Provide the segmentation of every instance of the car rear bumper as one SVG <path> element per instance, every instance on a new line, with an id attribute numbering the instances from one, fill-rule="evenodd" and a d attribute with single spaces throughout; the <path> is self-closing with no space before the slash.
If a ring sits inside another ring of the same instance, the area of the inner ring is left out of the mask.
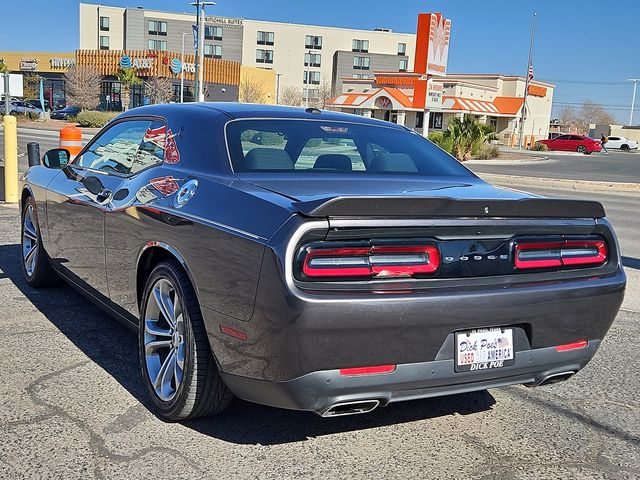
<path id="1" fill-rule="evenodd" d="M 339 370 L 327 370 L 312 372 L 289 381 L 273 382 L 222 373 L 223 380 L 236 396 L 245 400 L 282 408 L 311 411 L 324 416 L 331 416 L 333 406 L 355 402 L 377 401 L 381 407 L 393 402 L 463 393 L 516 384 L 537 385 L 554 376 L 563 379 L 582 369 L 594 355 L 600 344 L 600 340 L 591 340 L 585 348 L 559 352 L 553 347 L 520 351 L 516 352 L 515 365 L 494 369 L 470 372 L 455 372 L 453 359 L 397 365 L 393 373 L 372 375 L 342 376 Z"/>

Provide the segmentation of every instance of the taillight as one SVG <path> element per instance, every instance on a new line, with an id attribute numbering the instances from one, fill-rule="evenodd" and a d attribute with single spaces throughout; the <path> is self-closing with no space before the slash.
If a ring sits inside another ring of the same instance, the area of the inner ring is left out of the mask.
<path id="1" fill-rule="evenodd" d="M 569 266 L 595 266 L 604 264 L 607 259 L 607 247 L 603 240 L 590 240 L 567 240 L 547 242 L 517 242 L 515 248 L 515 268 L 520 269 L 545 268 Z"/>
<path id="2" fill-rule="evenodd" d="M 340 369 L 340 374 L 343 376 L 358 376 L 362 375 L 385 374 L 394 373 L 396 369 L 396 365 L 379 365 L 381 366 L 358 367 L 352 368 L 348 368 Z"/>
<path id="3" fill-rule="evenodd" d="M 327 248 L 309 248 L 304 259 L 302 269 L 304 274 L 308 277 L 358 277 L 362 278 L 409 277 L 418 274 L 427 274 L 435 272 L 440 264 L 440 253 L 437 247 L 432 245 L 414 245 L 406 246 L 402 245 L 394 246 L 386 245 L 382 246 L 374 246 Z"/>

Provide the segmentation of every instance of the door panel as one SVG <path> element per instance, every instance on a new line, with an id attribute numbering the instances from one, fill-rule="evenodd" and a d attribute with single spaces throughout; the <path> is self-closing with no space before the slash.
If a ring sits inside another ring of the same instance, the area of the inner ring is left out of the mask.
<path id="1" fill-rule="evenodd" d="M 108 293 L 106 281 L 104 251 L 104 208 L 109 199 L 104 197 L 108 191 L 114 192 L 122 182 L 122 178 L 89 171 L 70 165 L 60 172 L 50 184 L 47 194 L 47 213 L 49 236 L 49 253 L 53 262 L 63 270 L 67 270 L 81 281 L 99 290 L 106 295 Z"/>
<path id="2" fill-rule="evenodd" d="M 50 184 L 47 201 L 49 232 L 52 246 L 50 254 L 56 266 L 71 273 L 76 279 L 100 291 L 105 297 L 109 295 L 105 254 L 105 213 L 112 208 L 112 203 L 121 193 L 121 187 L 128 177 L 154 165 L 162 163 L 162 158 L 154 154 L 156 133 L 152 128 L 160 123 L 154 120 L 128 119 L 116 123 L 89 143 L 71 165 L 67 166 Z"/>

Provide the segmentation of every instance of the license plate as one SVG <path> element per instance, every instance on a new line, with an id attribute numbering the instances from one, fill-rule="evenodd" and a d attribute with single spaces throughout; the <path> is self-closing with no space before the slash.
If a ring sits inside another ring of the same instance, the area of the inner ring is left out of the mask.
<path id="1" fill-rule="evenodd" d="M 455 372 L 478 371 L 499 368 L 515 364 L 515 354 L 513 342 L 513 330 L 509 328 L 481 328 L 455 333 Z"/>

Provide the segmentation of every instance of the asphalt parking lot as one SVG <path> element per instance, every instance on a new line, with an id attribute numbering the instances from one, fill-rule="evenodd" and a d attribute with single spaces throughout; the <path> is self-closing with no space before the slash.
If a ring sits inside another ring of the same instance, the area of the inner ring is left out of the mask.
<path id="1" fill-rule="evenodd" d="M 19 264 L 19 217 L 17 208 L 0 203 L 0 336 L 4 340 L 0 365 L 0 478 L 388 478 L 428 478 L 525 479 L 544 478 L 627 479 L 640 478 L 640 402 L 636 393 L 640 388 L 640 357 L 636 352 L 640 339 L 640 311 L 634 302 L 640 289 L 636 220 L 627 205 L 640 204 L 640 196 L 602 196 L 618 229 L 630 279 L 628 299 L 594 360 L 569 382 L 535 389 L 517 386 L 464 395 L 395 404 L 367 415 L 326 419 L 307 413 L 286 411 L 235 401 L 224 416 L 181 423 L 166 423 L 154 416 L 140 383 L 135 336 L 68 287 L 34 291 L 23 282 Z"/>

